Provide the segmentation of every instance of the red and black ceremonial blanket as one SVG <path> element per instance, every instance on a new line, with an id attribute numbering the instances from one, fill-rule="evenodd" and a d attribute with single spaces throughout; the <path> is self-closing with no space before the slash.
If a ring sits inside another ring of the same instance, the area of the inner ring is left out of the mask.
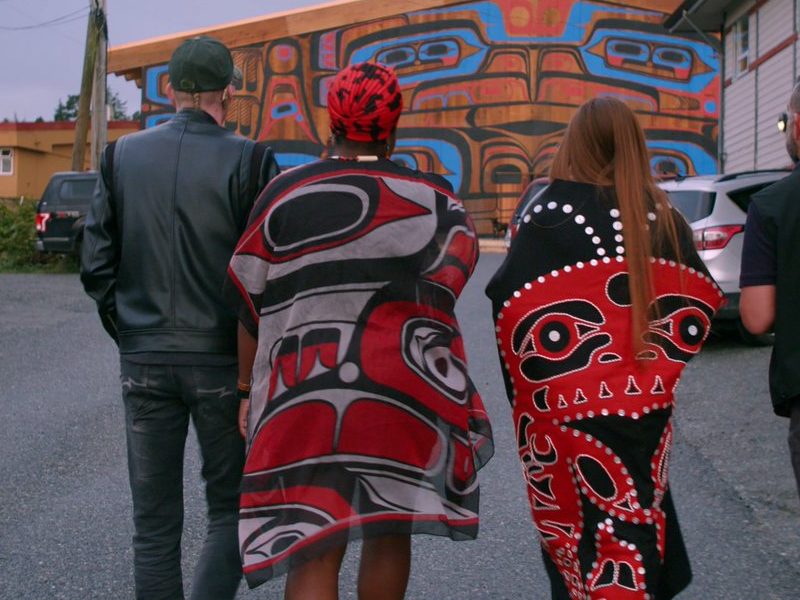
<path id="1" fill-rule="evenodd" d="M 241 496 L 240 539 L 245 576 L 252 587 L 329 548 L 355 538 L 393 533 L 443 534 L 457 540 L 475 538 L 478 526 L 478 488 L 476 472 L 492 455 L 491 429 L 483 405 L 468 375 L 462 339 L 454 313 L 455 303 L 478 259 L 476 235 L 462 204 L 452 194 L 444 179 L 407 170 L 387 160 L 361 162 L 329 159 L 285 172 L 271 183 L 259 200 L 229 267 L 229 277 L 243 301 L 242 322 L 259 337 L 251 399 L 248 452 Z"/>
<path id="2" fill-rule="evenodd" d="M 530 205 L 506 260 L 486 289 L 493 302 L 499 352 L 515 422 L 519 451 L 534 521 L 539 533 L 556 598 L 622 600 L 669 599 L 689 584 L 691 572 L 669 491 L 667 476 L 672 439 L 671 421 L 675 387 L 688 360 L 699 351 L 709 331 L 711 317 L 722 302 L 722 294 L 712 282 L 692 246 L 691 233 L 681 220 L 681 262 L 674 253 L 651 259 L 658 318 L 644 335 L 645 346 L 635 358 L 632 347 L 630 304 L 622 222 L 612 196 L 591 185 L 556 181 Z M 648 213 L 649 220 L 656 220 L 661 207 Z"/>

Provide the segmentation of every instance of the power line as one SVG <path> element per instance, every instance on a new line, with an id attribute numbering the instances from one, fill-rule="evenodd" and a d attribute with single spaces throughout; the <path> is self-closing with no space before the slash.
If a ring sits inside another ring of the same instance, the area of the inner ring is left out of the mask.
<path id="1" fill-rule="evenodd" d="M 77 44 L 81 44 L 82 42 L 74 37 L 57 28 L 49 30 L 53 33 L 62 37 L 72 42 Z M 7 6 L 30 21 L 33 21 L 37 19 L 37 17 L 27 12 L 22 10 L 17 6 L 11 4 Z M 9 1 L 14 1 L 12 0 L 0 0 L 0 2 Z"/>
<path id="2" fill-rule="evenodd" d="M 38 28 L 59 25 L 82 19 L 86 17 L 88 13 L 87 8 L 81 8 L 71 12 L 49 20 L 34 24 L 22 26 L 6 27 L 8 26 L 0 26 L 0 30 L 7 31 L 17 31 L 37 29 Z"/>

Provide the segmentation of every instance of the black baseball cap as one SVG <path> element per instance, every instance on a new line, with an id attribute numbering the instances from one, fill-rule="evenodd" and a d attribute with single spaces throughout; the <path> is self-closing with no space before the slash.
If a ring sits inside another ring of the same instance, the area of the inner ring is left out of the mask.
<path id="1" fill-rule="evenodd" d="M 231 54 L 227 47 L 219 41 L 207 36 L 199 36 L 184 41 L 173 53 L 169 63 L 169 79 L 174 90 L 193 93 L 225 89 L 234 79 L 241 80 L 241 72 L 234 66 Z"/>

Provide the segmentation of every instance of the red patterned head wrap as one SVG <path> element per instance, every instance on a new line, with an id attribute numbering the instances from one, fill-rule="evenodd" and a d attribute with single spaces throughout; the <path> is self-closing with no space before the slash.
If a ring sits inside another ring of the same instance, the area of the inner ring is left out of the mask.
<path id="1" fill-rule="evenodd" d="M 331 123 L 331 130 L 334 135 L 361 142 L 374 142 L 386 140 L 395 129 L 401 112 L 403 103 L 398 80 L 393 70 L 385 66 L 375 63 L 364 62 L 347 67 L 338 73 L 328 91 L 328 107 Z"/>

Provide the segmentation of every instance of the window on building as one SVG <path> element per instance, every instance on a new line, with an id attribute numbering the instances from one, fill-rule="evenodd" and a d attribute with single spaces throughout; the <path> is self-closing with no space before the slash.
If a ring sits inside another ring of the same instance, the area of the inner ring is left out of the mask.
<path id="1" fill-rule="evenodd" d="M 0 175 L 9 175 L 13 174 L 13 150 L 9 148 L 0 148 Z"/>
<path id="2" fill-rule="evenodd" d="M 749 15 L 745 15 L 736 22 L 734 26 L 734 72 L 736 76 L 742 75 L 747 72 L 749 64 L 749 50 L 750 46 L 749 25 Z"/>

